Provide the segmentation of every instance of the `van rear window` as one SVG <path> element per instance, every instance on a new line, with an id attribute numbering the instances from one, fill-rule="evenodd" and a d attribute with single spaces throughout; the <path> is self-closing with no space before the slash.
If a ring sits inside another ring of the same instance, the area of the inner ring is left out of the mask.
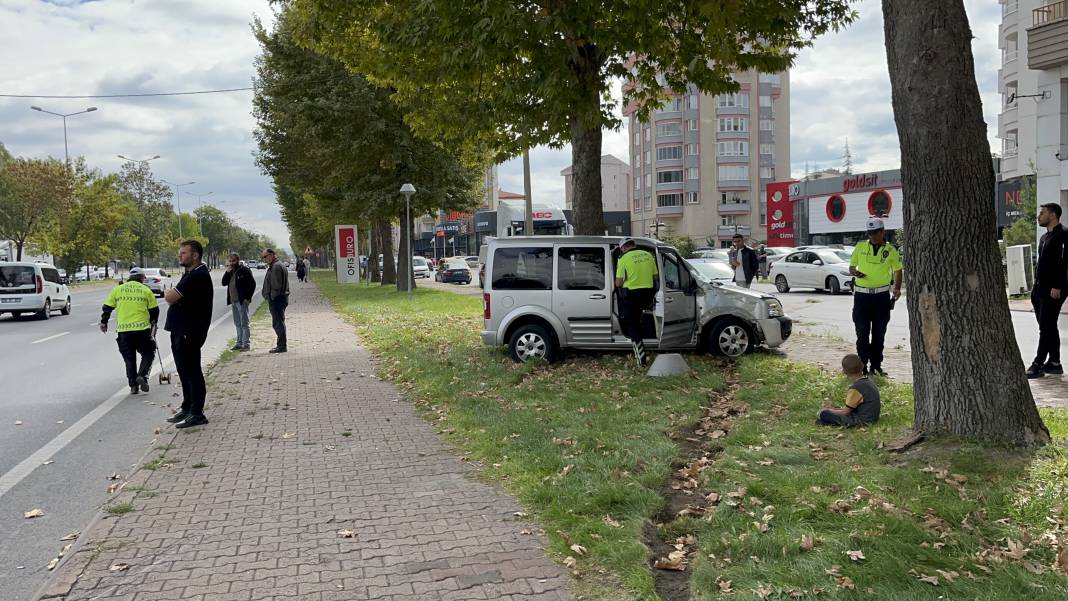
<path id="1" fill-rule="evenodd" d="M 34 268 L 29 266 L 0 266 L 0 288 L 7 288 L 29 286 L 35 286 L 34 278 L 35 274 Z"/>
<path id="2" fill-rule="evenodd" d="M 492 281 L 492 290 L 551 290 L 552 285 L 553 260 L 551 247 L 509 247 L 496 249 L 493 258 Z"/>

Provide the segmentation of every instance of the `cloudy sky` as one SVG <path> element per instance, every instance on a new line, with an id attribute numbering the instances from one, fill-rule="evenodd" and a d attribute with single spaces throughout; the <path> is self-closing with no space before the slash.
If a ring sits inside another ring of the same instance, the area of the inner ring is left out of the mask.
<path id="1" fill-rule="evenodd" d="M 267 0 L 0 0 L 0 39 L 4 39 L 4 67 L 0 74 L 0 94 L 83 95 L 187 91 L 250 86 L 257 46 L 248 26 L 253 14 L 270 23 L 272 13 Z M 0 98 L 0 140 L 14 155 L 63 157 L 62 120 L 30 110 L 31 104 L 65 114 L 96 105 L 99 111 L 68 118 L 70 154 L 85 156 L 90 164 L 108 172 L 120 168 L 119 154 L 139 158 L 161 155 L 152 165 L 156 172 L 173 183 L 198 182 L 182 189 L 182 205 L 187 211 L 195 200 L 187 192 L 214 193 L 203 201 L 216 203 L 250 228 L 270 235 L 283 246 L 288 246 L 288 233 L 279 216 L 268 179 L 255 167 L 251 92 L 191 96 L 87 100 Z M 857 171 L 898 168 L 899 154 L 891 106 L 879 0 L 856 2 L 861 19 L 843 33 L 826 36 L 802 54 L 791 74 L 791 154 L 793 175 L 802 174 L 807 161 L 814 168 L 838 166 L 848 138 Z M 973 49 L 992 149 L 999 150 L 995 122 L 1000 99 L 997 90 L 999 4 L 993 0 L 965 0 L 974 33 Z M 539 148 L 531 152 L 533 196 L 537 202 L 563 204 L 563 179 L 558 173 L 570 163 L 570 147 L 559 150 Z M 513 160 L 500 167 L 501 188 L 522 192 L 522 162 Z M 605 132 L 604 151 L 628 160 L 626 131 Z"/>

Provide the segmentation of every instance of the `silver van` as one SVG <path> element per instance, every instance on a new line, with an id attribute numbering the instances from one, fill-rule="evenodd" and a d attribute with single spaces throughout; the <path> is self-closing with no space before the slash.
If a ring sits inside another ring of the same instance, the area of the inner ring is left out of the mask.
<path id="1" fill-rule="evenodd" d="M 483 300 L 484 306 L 484 328 L 481 333 L 483 343 L 492 346 L 508 345 L 513 360 L 522 362 L 534 359 L 554 360 L 564 348 L 631 350 L 631 343 L 620 330 L 618 304 L 614 292 L 614 275 L 621 237 L 577 236 L 536 236 L 528 237 L 490 238 L 480 253 L 484 266 Z M 638 247 L 655 254 L 659 265 L 660 285 L 654 310 L 647 312 L 643 323 L 646 348 L 657 350 L 702 350 L 735 358 L 762 344 L 776 348 L 792 334 L 792 320 L 784 314 L 782 305 L 775 297 L 703 278 L 673 248 L 653 239 L 635 238 Z"/>

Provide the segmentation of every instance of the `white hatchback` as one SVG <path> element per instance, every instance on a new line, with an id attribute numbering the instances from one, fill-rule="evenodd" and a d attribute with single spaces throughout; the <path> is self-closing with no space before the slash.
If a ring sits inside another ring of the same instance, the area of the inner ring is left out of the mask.
<path id="1" fill-rule="evenodd" d="M 64 315 L 70 315 L 72 305 L 69 290 L 66 285 L 61 282 L 58 270 L 53 265 L 25 262 L 0 263 L 0 314 L 9 313 L 16 317 L 26 313 L 33 313 L 42 319 L 49 319 L 53 311 L 59 311 Z"/>

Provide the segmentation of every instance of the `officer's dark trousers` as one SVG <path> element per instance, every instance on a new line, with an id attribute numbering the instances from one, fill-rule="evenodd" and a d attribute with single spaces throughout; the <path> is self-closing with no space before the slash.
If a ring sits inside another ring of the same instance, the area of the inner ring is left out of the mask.
<path id="1" fill-rule="evenodd" d="M 180 379 L 183 393 L 182 411 L 195 415 L 203 415 L 206 395 L 206 384 L 201 365 L 201 348 L 204 342 L 190 337 L 172 333 L 171 340 L 171 347 L 177 373 Z"/>
<path id="2" fill-rule="evenodd" d="M 643 311 L 652 307 L 655 301 L 655 293 L 653 289 L 639 289 L 629 290 L 623 289 L 621 293 L 621 316 L 623 320 L 621 326 L 625 335 L 635 344 L 639 344 L 643 342 L 642 321 Z"/>
<path id="3" fill-rule="evenodd" d="M 151 369 L 154 358 L 155 346 L 150 330 L 140 330 L 138 331 L 120 332 L 117 336 L 117 344 L 121 355 L 124 359 L 128 383 L 131 387 L 137 385 L 137 376 L 147 377 Z M 139 368 L 137 362 L 138 353 L 141 359 Z"/>
<path id="4" fill-rule="evenodd" d="M 1031 301 L 1039 327 L 1039 335 L 1038 350 L 1033 364 L 1042 366 L 1047 360 L 1052 363 L 1060 363 L 1060 339 L 1058 329 L 1058 319 L 1065 300 L 1064 296 L 1068 291 L 1062 290 L 1062 298 L 1054 300 L 1050 296 L 1050 288 L 1039 285 L 1033 289 Z"/>
<path id="5" fill-rule="evenodd" d="M 277 337 L 276 347 L 281 350 L 287 350 L 287 340 L 285 320 L 285 311 L 288 305 L 288 295 L 283 294 L 268 300 L 270 313 L 272 318 L 272 325 Z"/>
<path id="6" fill-rule="evenodd" d="M 872 369 L 881 368 L 883 359 L 885 335 L 891 312 L 890 308 L 891 296 L 890 291 L 874 294 L 854 293 L 854 304 L 852 316 L 855 327 L 857 340 L 856 345 L 857 353 L 865 366 L 870 365 Z"/>

